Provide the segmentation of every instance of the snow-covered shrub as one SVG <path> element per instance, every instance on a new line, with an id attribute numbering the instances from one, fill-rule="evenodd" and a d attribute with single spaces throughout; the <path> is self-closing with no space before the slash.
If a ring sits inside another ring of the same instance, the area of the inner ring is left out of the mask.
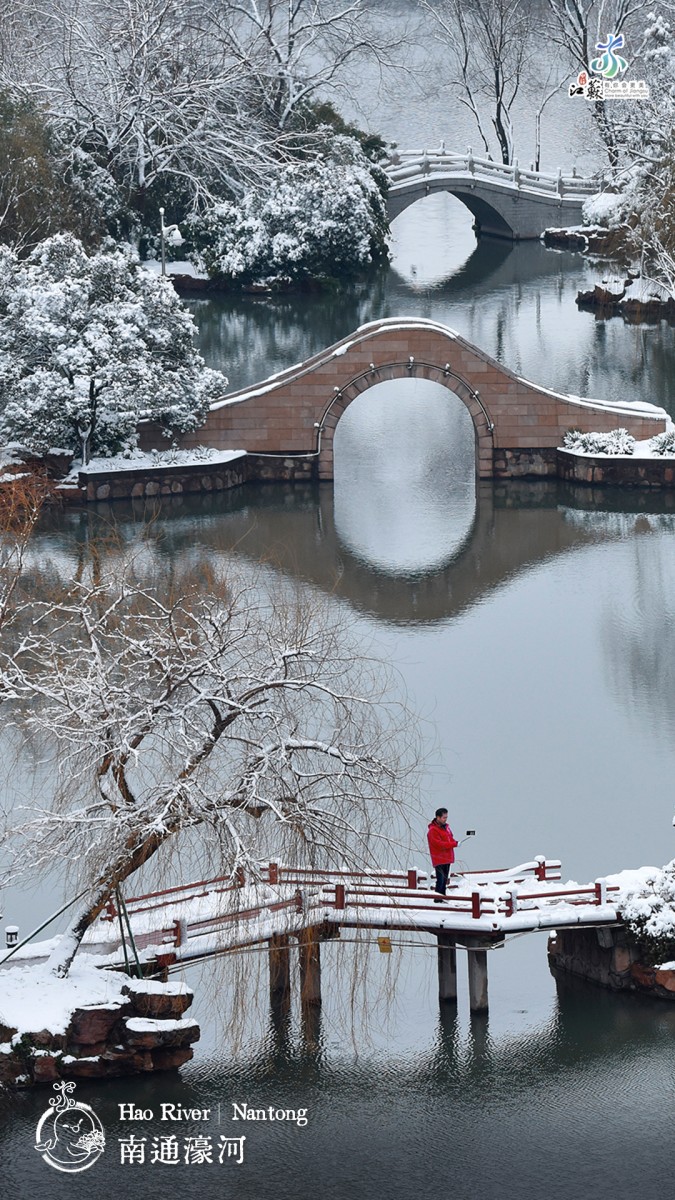
<path id="1" fill-rule="evenodd" d="M 563 437 L 563 448 L 579 452 L 612 455 L 633 455 L 635 446 L 635 438 L 627 432 L 626 428 L 620 428 L 607 433 L 601 433 L 597 432 L 583 433 L 577 430 L 570 430 Z"/>
<path id="2" fill-rule="evenodd" d="M 368 161 L 357 143 L 347 138 L 334 138 L 332 145 L 333 160 L 321 159 L 284 166 L 273 181 L 269 191 L 247 190 L 238 204 L 227 202 L 215 205 L 205 216 L 192 218 L 190 233 L 197 251 L 195 261 L 211 275 L 238 285 L 263 281 L 278 285 L 325 277 L 338 278 L 352 275 L 387 255 L 387 217 L 379 170 Z"/>
<path id="3" fill-rule="evenodd" d="M 629 206 L 626 198 L 623 194 L 607 192 L 590 195 L 583 205 L 582 214 L 582 221 L 584 225 L 597 226 L 610 229 L 617 229 L 625 222 Z"/>
<path id="4" fill-rule="evenodd" d="M 631 939 L 637 947 L 644 963 L 658 964 L 675 958 L 675 860 L 661 869 L 634 890 L 623 896 L 619 904 L 619 909 Z"/>
<path id="5" fill-rule="evenodd" d="M 668 430 L 666 432 L 656 435 L 649 440 L 649 447 L 654 455 L 661 456 L 666 456 L 675 455 L 675 430 Z"/>
<path id="6" fill-rule="evenodd" d="M 168 432 L 192 430 L 204 421 L 211 400 L 222 394 L 227 381 L 220 372 L 208 370 L 193 345 L 194 324 L 169 282 L 144 271 L 130 251 L 112 247 L 90 255 L 73 235 L 57 235 L 40 244 L 24 262 L 5 249 L 0 256 L 0 428 L 7 440 L 21 440 L 35 453 L 43 454 L 54 445 L 81 452 L 85 463 L 92 454 L 109 455 L 136 444 L 138 420 L 149 418 L 159 422 Z"/>

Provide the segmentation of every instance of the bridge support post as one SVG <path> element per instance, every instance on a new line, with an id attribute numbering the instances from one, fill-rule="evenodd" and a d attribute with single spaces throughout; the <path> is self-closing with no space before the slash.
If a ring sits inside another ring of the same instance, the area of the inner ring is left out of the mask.
<path id="1" fill-rule="evenodd" d="M 467 945 L 469 992 L 469 1004 L 471 1013 L 488 1012 L 488 988 L 487 951 Z"/>
<path id="2" fill-rule="evenodd" d="M 438 968 L 439 1002 L 456 1002 L 457 994 L 456 946 L 453 938 L 447 932 L 437 933 L 438 951 Z"/>
<path id="3" fill-rule="evenodd" d="M 284 934 L 273 934 L 269 941 L 269 966 L 270 1002 L 273 1009 L 279 1011 L 288 1010 L 290 1006 L 290 969 L 289 936 Z"/>
<path id="4" fill-rule="evenodd" d="M 321 973 L 320 950 L 318 929 L 313 926 L 302 931 L 298 936 L 298 941 L 300 976 L 300 994 L 302 1007 L 321 1005 Z"/>

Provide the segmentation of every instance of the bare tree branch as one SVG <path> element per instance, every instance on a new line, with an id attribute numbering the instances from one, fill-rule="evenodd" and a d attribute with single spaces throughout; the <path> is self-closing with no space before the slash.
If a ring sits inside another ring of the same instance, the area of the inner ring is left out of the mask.
<path id="1" fill-rule="evenodd" d="M 139 582 L 137 563 L 109 563 L 97 578 L 74 582 L 57 599 L 17 607 L 0 647 L 0 681 L 6 697 L 6 723 L 42 748 L 52 747 L 54 778 L 49 809 L 23 813 L 16 833 L 8 828 L 0 845 L 10 855 L 9 874 L 40 872 L 58 861 L 71 865 L 79 888 L 90 887 L 55 960 L 54 967 L 64 973 L 80 941 L 116 886 L 154 858 L 173 838 L 201 832 L 203 846 L 217 847 L 220 870 L 234 872 L 243 865 L 256 873 L 260 859 L 283 856 L 300 865 L 332 865 L 365 860 L 372 828 L 386 835 L 404 799 L 417 757 L 416 728 L 395 693 L 390 673 L 354 648 L 331 607 L 314 599 L 309 603 L 276 579 L 213 576 L 200 570 L 172 584 Z"/>

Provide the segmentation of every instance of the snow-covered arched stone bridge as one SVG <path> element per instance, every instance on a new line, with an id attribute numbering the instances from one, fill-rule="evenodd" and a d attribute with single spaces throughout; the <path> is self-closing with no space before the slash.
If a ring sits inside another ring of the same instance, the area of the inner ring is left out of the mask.
<path id="1" fill-rule="evenodd" d="M 577 225 L 581 222 L 583 204 L 586 198 L 602 189 L 599 178 L 584 179 L 574 174 L 564 176 L 560 170 L 554 175 L 520 168 L 517 161 L 510 166 L 485 158 L 475 157 L 469 148 L 465 155 L 447 152 L 442 145 L 438 150 L 415 150 L 396 154 L 386 170 L 390 183 L 387 205 L 390 222 L 419 198 L 443 190 L 457 197 L 473 214 L 477 233 L 514 240 L 538 239 L 547 228 Z"/>
<path id="2" fill-rule="evenodd" d="M 568 429 L 605 432 L 623 426 L 639 441 L 665 431 L 667 415 L 663 409 L 641 402 L 610 403 L 560 394 L 524 380 L 447 327 L 424 319 L 405 317 L 371 322 L 331 347 L 258 384 L 227 395 L 213 406 L 204 426 L 182 437 L 182 446 L 189 448 L 205 445 L 219 449 L 244 449 L 252 454 L 312 459 L 318 478 L 333 478 L 333 437 L 340 418 L 352 401 L 375 384 L 399 378 L 421 378 L 440 383 L 456 394 L 470 412 L 475 432 L 477 474 L 482 478 L 557 475 L 557 449 Z M 159 444 L 160 432 L 146 425 L 141 438 L 145 447 Z"/>

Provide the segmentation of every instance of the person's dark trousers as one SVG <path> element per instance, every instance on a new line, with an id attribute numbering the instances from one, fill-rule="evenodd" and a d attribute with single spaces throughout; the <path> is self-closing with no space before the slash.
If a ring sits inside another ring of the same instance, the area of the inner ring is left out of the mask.
<path id="1" fill-rule="evenodd" d="M 435 891 L 441 895 L 445 895 L 450 871 L 451 864 L 448 864 L 435 865 L 436 880 Z"/>

